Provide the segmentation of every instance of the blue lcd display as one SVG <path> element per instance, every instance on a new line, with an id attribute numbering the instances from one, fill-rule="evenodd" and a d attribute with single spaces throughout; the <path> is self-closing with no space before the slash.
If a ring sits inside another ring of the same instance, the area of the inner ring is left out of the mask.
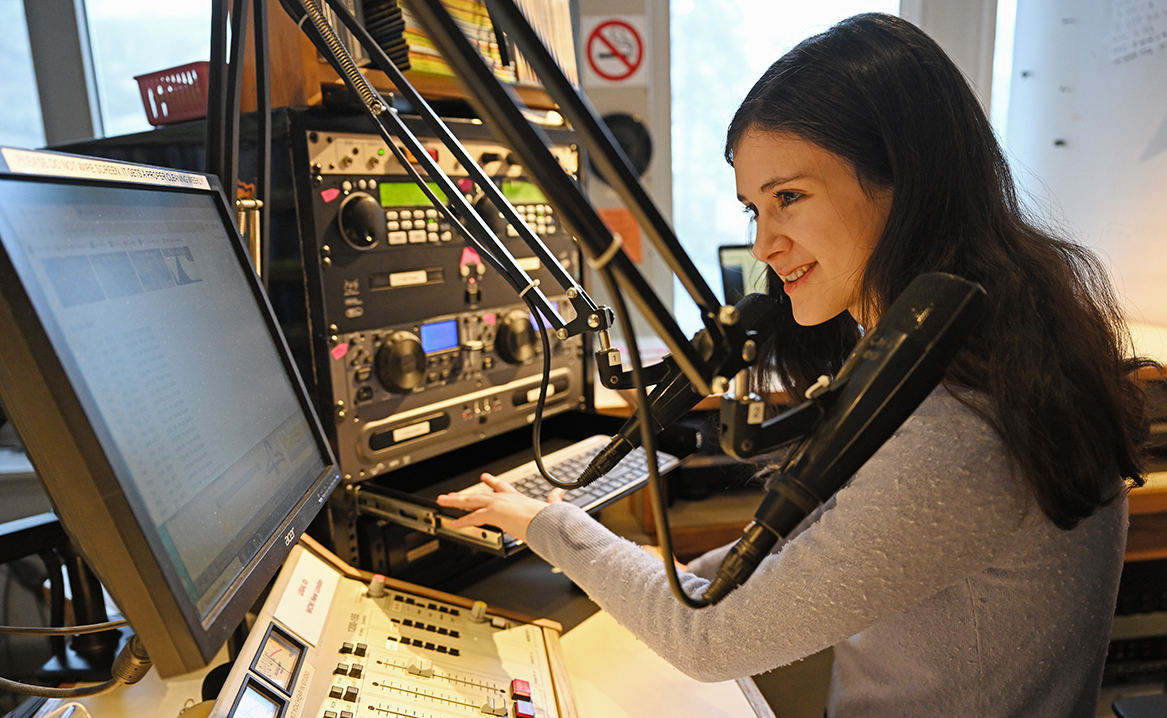
<path id="1" fill-rule="evenodd" d="M 423 351 L 427 354 L 457 348 L 458 344 L 457 325 L 456 320 L 450 320 L 422 325 L 420 332 Z"/>

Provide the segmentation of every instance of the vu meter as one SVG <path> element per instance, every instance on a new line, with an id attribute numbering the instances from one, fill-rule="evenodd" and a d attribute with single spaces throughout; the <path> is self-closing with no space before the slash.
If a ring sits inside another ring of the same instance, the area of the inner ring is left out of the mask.
<path id="1" fill-rule="evenodd" d="M 263 647 L 256 657 L 253 671 L 267 679 L 273 684 L 288 692 L 293 684 L 303 651 L 301 646 L 273 625 L 267 636 Z"/>

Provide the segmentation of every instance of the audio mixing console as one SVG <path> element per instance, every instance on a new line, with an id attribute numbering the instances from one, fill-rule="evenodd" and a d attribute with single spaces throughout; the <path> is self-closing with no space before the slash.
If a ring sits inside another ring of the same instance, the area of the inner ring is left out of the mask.
<path id="1" fill-rule="evenodd" d="M 559 646 L 559 626 L 548 621 L 532 621 L 458 597 L 376 576 L 370 582 L 307 539 L 293 549 L 238 658 L 211 714 L 213 718 L 455 718 L 490 716 L 513 718 L 574 718 L 575 713 Z"/>

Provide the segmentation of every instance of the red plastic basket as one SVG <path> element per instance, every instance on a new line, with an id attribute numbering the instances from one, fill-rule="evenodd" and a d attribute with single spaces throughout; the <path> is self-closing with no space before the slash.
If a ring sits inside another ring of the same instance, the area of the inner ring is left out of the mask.
<path id="1" fill-rule="evenodd" d="M 209 61 L 200 61 L 134 77 L 138 84 L 146 115 L 151 125 L 157 126 L 206 117 L 207 107 Z"/>

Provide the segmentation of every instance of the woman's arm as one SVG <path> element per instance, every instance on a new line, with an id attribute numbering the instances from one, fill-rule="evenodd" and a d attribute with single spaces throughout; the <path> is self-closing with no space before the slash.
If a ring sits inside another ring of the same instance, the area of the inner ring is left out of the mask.
<path id="1" fill-rule="evenodd" d="M 952 400 L 936 401 L 934 395 L 837 496 L 835 505 L 779 553 L 764 560 L 752 577 L 717 606 L 695 611 L 684 607 L 671 596 L 662 564 L 635 545 L 616 536 L 575 507 L 565 504 L 539 505 L 526 528 L 526 541 L 539 555 L 560 568 L 626 628 L 681 670 L 700 680 L 721 680 L 756 674 L 793 661 L 841 641 L 979 571 L 1009 550 L 1024 526 L 1025 502 L 1012 485 L 1008 464 L 995 434 L 979 418 Z M 684 573 L 681 584 L 691 596 L 701 595 L 708 580 Z"/>

